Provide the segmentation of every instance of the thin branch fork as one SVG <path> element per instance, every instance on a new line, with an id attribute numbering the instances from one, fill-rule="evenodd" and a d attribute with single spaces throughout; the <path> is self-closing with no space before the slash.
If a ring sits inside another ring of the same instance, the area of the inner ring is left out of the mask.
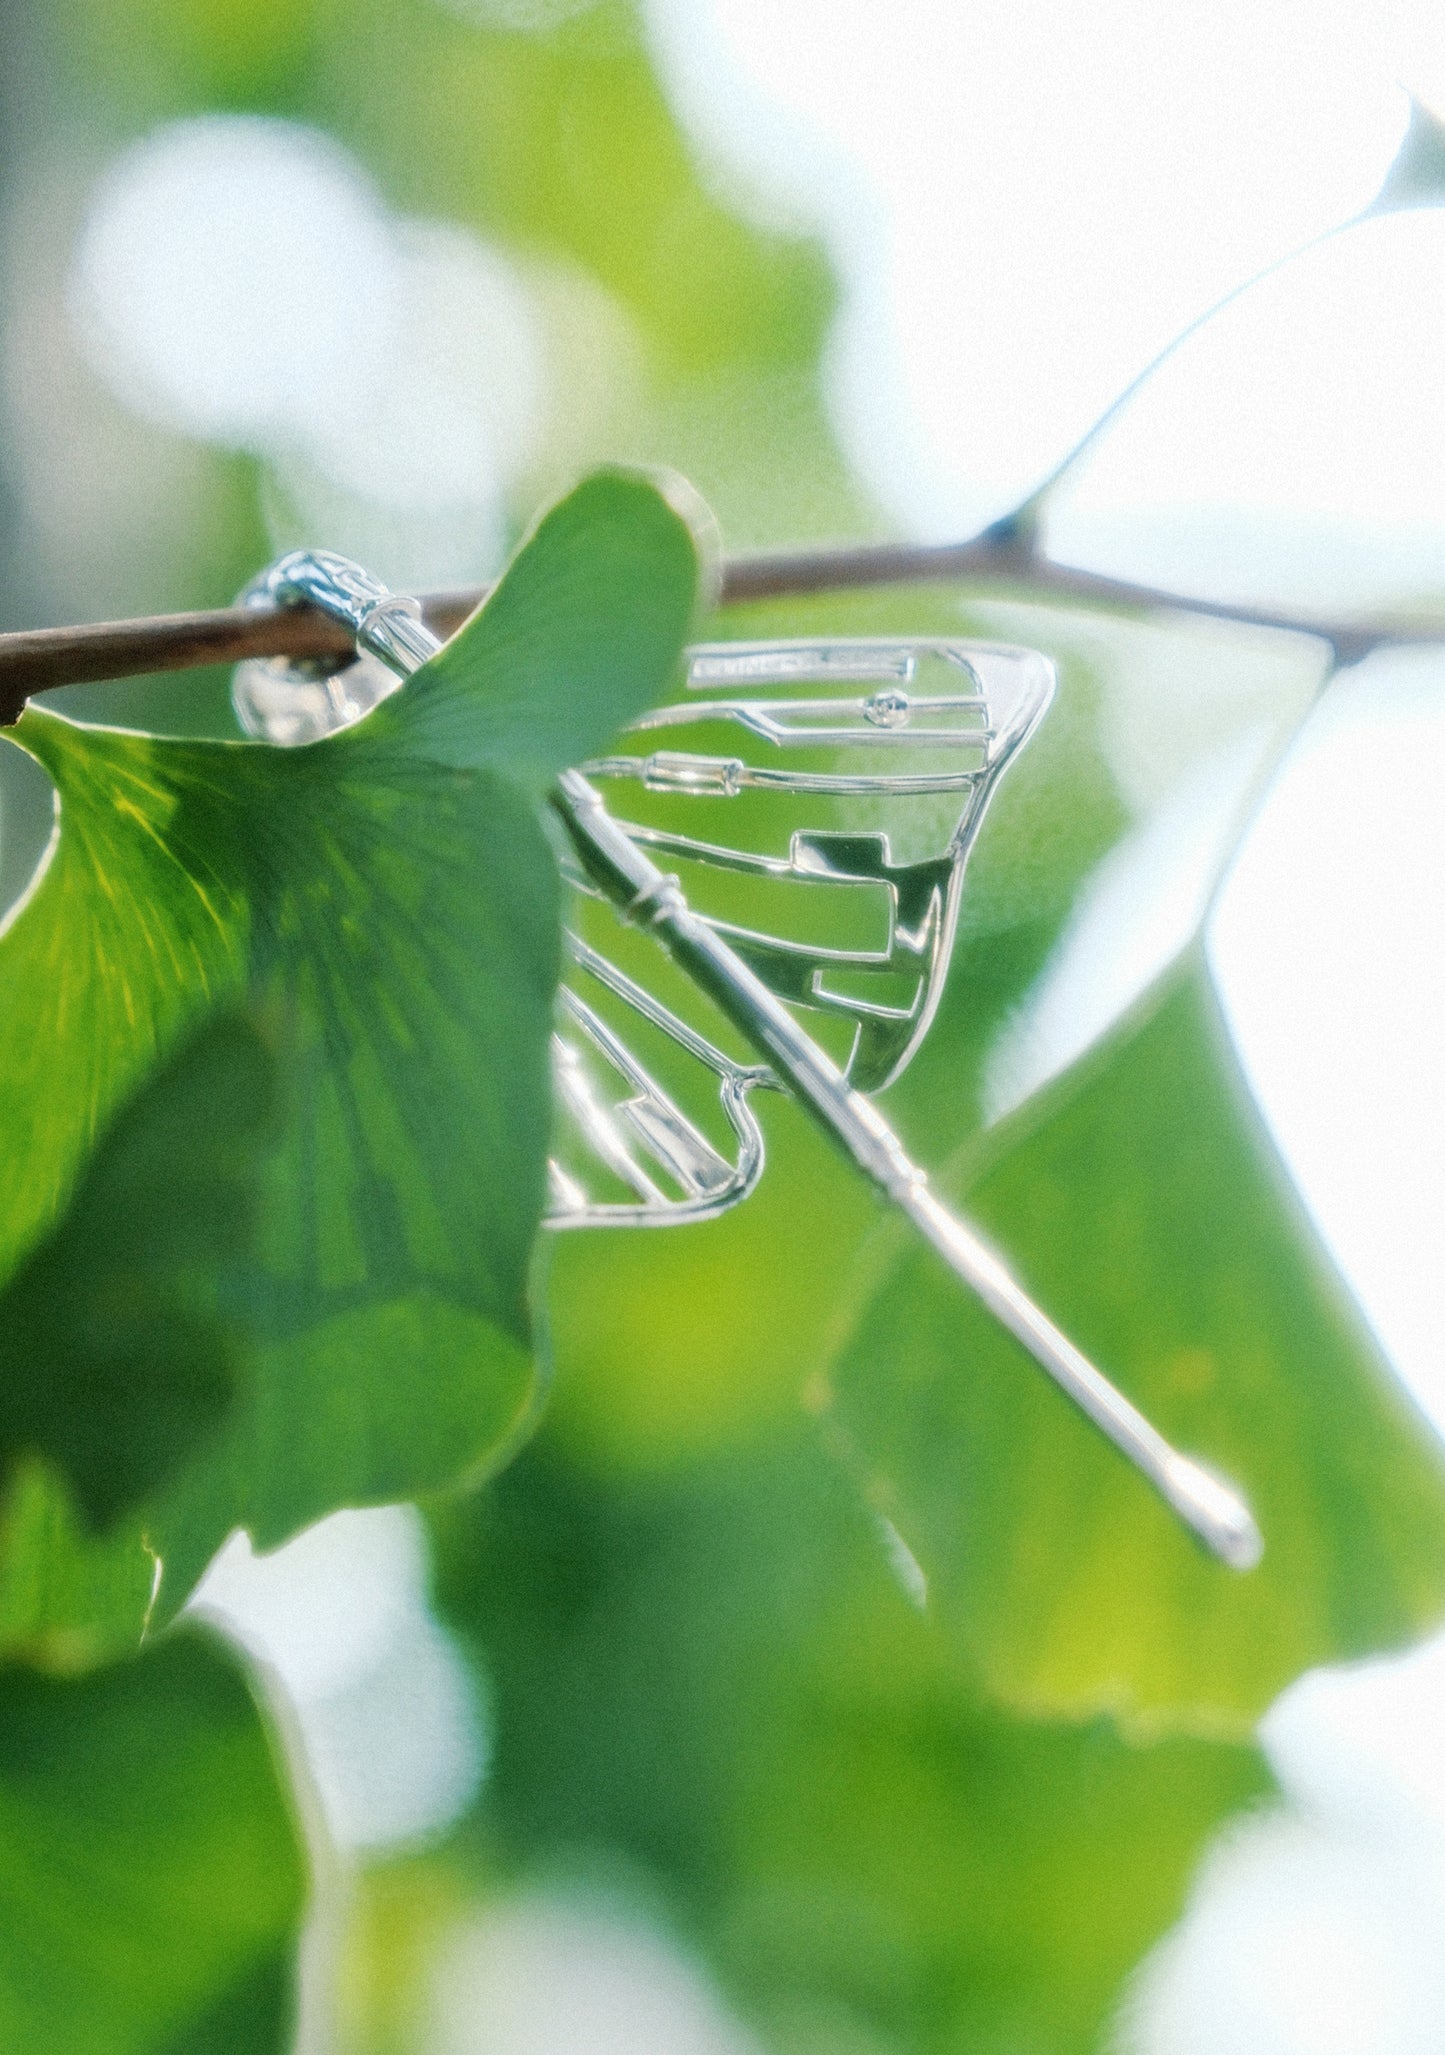
<path id="1" fill-rule="evenodd" d="M 1055 563 L 1006 526 L 957 545 L 882 544 L 734 558 L 722 565 L 719 597 L 724 604 L 911 582 L 1000 583 L 1032 596 L 1136 612 L 1174 612 L 1314 636 L 1330 644 L 1338 664 L 1354 663 L 1381 646 L 1445 643 L 1445 617 L 1363 618 L 1351 621 L 1200 599 Z M 345 629 L 313 608 L 234 607 L 97 624 L 0 633 L 0 725 L 13 725 L 31 695 L 58 687 L 262 657 L 343 658 L 353 647 Z M 442 637 L 451 634 L 485 597 L 486 587 L 429 594 L 421 600 L 426 623 Z"/>

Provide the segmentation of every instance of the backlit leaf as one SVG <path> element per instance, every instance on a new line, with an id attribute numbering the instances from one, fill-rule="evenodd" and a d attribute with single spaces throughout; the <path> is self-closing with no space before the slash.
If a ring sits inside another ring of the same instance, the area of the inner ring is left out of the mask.
<path id="1" fill-rule="evenodd" d="M 1023 1707 L 1079 1712 L 1111 1707 L 1147 1718 L 1246 1725 L 1288 1680 L 1309 1666 L 1407 1640 L 1438 1615 L 1445 1590 L 1445 1482 L 1437 1440 L 1398 1388 L 1325 1258 L 1248 1103 L 1200 957 L 1193 952 L 1074 1075 L 959 1159 L 939 1183 L 1011 1258 L 1040 1302 L 1176 1443 L 1244 1485 L 1266 1536 L 1263 1565 L 1241 1577 L 1209 1559 L 1145 1486 L 928 1253 L 898 1238 L 896 1259 L 841 1350 L 834 1372 L 835 1410 L 875 1505 L 894 1521 L 928 1574 L 932 1601 L 995 1689 Z"/>
<path id="2" fill-rule="evenodd" d="M 698 570 L 698 542 L 682 512 L 652 483 L 624 472 L 602 471 L 589 478 L 543 517 L 500 588 L 411 682 L 402 702 L 390 702 L 372 720 L 373 736 L 397 724 L 411 751 L 458 769 L 502 769 L 540 801 L 561 769 L 577 764 L 663 696 L 671 682 L 692 617 Z M 679 500 L 686 489 L 672 480 L 671 490 Z"/>
<path id="3" fill-rule="evenodd" d="M 0 1262 L 10 1259 L 53 1217 L 100 1123 L 199 1011 L 246 991 L 283 1025 L 290 1118 L 266 1179 L 257 1257 L 236 1285 L 234 1307 L 250 1332 L 255 1370 L 233 1428 L 150 1508 L 146 1534 L 167 1561 L 166 1605 L 177 1604 L 232 1525 L 245 1524 L 264 1547 L 338 1504 L 392 1498 L 441 1485 L 493 1458 L 525 1422 L 537 1394 L 527 1287 L 551 1115 L 547 1049 L 558 954 L 556 873 L 531 794 L 511 780 L 522 747 L 513 683 L 525 679 L 539 734 L 600 746 L 622 712 L 663 690 L 675 666 L 696 580 L 696 558 L 685 526 L 650 486 L 616 478 L 592 482 L 537 532 L 441 674 L 398 695 L 361 726 L 301 750 L 175 741 L 84 728 L 32 707 L 15 733 L 56 781 L 60 834 L 47 868 L 0 942 L 0 1020 L 18 1054 L 0 1082 Z M 619 647 L 619 619 L 637 635 L 635 670 Z M 604 672 L 588 672 L 597 643 L 609 653 Z M 512 699 L 511 726 L 491 718 Z M 539 742 L 529 774 L 549 760 Z M 488 641 L 493 607 L 504 631 Z"/>

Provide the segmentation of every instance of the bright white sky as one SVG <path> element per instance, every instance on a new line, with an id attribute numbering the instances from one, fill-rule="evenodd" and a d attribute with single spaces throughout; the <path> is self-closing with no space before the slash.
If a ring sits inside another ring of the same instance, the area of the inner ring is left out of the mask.
<path id="1" fill-rule="evenodd" d="M 1052 0 L 893 0 L 887 9 L 858 0 L 649 0 L 655 46 L 675 99 L 719 179 L 743 202 L 822 227 L 846 285 L 832 360 L 837 416 L 853 456 L 896 514 L 922 531 L 960 533 L 1001 513 L 1055 462 L 1135 373 L 1193 317 L 1260 267 L 1358 211 L 1378 189 L 1407 119 L 1401 81 L 1445 106 L 1445 14 L 1430 0 L 1102 0 L 1083 8 Z M 1218 461 L 1234 448 L 1229 415 L 1212 418 L 1194 453 Z M 1434 482 L 1425 497 L 1445 512 L 1445 488 Z"/>

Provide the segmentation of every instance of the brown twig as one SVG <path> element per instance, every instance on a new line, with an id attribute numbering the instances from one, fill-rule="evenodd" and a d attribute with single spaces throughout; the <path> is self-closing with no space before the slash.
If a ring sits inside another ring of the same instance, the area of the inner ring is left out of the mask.
<path id="1" fill-rule="evenodd" d="M 124 621 L 0 634 L 0 725 L 12 724 L 32 694 L 58 687 L 276 655 L 305 658 L 345 655 L 353 646 L 344 626 L 310 608 L 235 607 Z M 428 623 L 440 633 L 450 634 L 479 603 L 481 592 L 429 595 L 424 607 Z"/>
<path id="2" fill-rule="evenodd" d="M 876 545 L 736 559 L 724 568 L 721 598 L 730 603 L 771 597 L 886 584 L 933 581 L 1000 584 L 1030 597 L 1071 601 L 1126 612 L 1174 612 L 1311 636 L 1329 643 L 1339 664 L 1354 662 L 1384 645 L 1423 645 L 1445 641 L 1445 617 L 1362 617 L 1350 620 L 1208 600 L 1058 564 L 1006 532 L 989 531 L 969 542 L 943 545 Z"/>
<path id="3" fill-rule="evenodd" d="M 871 545 L 739 558 L 724 565 L 720 598 L 727 603 L 898 583 L 934 581 L 997 584 L 1034 596 L 1135 612 L 1170 611 L 1315 636 L 1331 645 L 1339 663 L 1354 662 L 1382 645 L 1445 643 L 1445 618 L 1365 618 L 1349 621 L 1199 599 L 1055 564 L 1005 529 L 957 545 Z M 312 609 L 229 608 L 108 623 L 0 634 L 0 725 L 13 724 L 31 695 L 56 687 L 274 655 L 297 657 L 343 656 L 351 646 L 344 629 Z M 432 594 L 422 600 L 426 620 L 439 634 L 451 634 L 484 597 L 484 589 Z"/>

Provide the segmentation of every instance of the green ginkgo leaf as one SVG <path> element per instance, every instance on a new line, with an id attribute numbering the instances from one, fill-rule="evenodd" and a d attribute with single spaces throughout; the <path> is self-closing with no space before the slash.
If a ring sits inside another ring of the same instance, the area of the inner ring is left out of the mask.
<path id="1" fill-rule="evenodd" d="M 264 1547 L 339 1504 L 399 1497 L 447 1483 L 495 1457 L 526 1421 L 538 1393 L 528 1286 L 550 1124 L 548 1043 L 559 952 L 557 872 L 538 818 L 538 785 L 563 757 L 600 744 L 671 681 L 694 598 L 698 557 L 688 525 L 647 480 L 609 473 L 585 484 L 538 528 L 458 644 L 361 726 L 302 749 L 186 742 L 82 728 L 33 707 L 14 733 L 55 780 L 60 830 L 46 869 L 0 942 L 0 1024 L 17 1053 L 0 1083 L 0 1265 L 13 1261 L 54 1216 L 106 1116 L 199 1013 L 244 992 L 277 1021 L 287 1049 L 287 1125 L 267 1170 L 255 1260 L 233 1281 L 231 1306 L 250 1336 L 252 1371 L 231 1432 L 147 1509 L 146 1538 L 166 1562 L 165 1605 L 178 1603 L 231 1526 L 244 1523 Z"/>
<path id="2" fill-rule="evenodd" d="M 996 1692 L 1022 1706 L 1244 1728 L 1287 1681 L 1309 1666 L 1407 1640 L 1436 1617 L 1445 1601 L 1445 1472 L 1437 1439 L 1401 1391 L 1331 1268 L 1250 1106 L 1199 951 L 1191 952 L 1079 1070 L 956 1162 L 942 1185 L 1010 1256 L 1038 1298 L 1178 1446 L 1203 1457 L 1246 1488 L 1266 1538 L 1262 1565 L 1241 1576 L 1208 1559 L 1145 1485 L 1067 1405 L 1014 1343 L 924 1250 L 902 1244 L 841 1349 L 833 1373 L 833 1410 L 875 1506 L 893 1520 L 929 1576 L 930 1601 Z"/>
<path id="3" fill-rule="evenodd" d="M 92 1676 L 71 1678 L 0 1668 L 0 2046 L 59 2055 L 209 2055 L 234 2047 L 251 2055 L 282 2055 L 292 2045 L 294 1960 L 306 1893 L 305 1862 L 272 1735 L 235 1658 L 212 1636 L 193 1631 L 171 1636 L 147 1654 Z"/>
<path id="4" fill-rule="evenodd" d="M 222 1421 L 236 1394 L 236 1337 L 216 1298 L 220 1270 L 243 1256 L 255 1227 L 262 1165 L 277 1124 L 279 1095 L 274 1054 L 255 1026 L 242 1016 L 222 1015 L 211 1020 L 154 1074 L 108 1127 L 58 1227 L 27 1257 L 0 1297 L 0 1489 L 18 1461 L 41 1458 L 62 1473 L 86 1521 L 103 1526 L 147 1495 Z"/>
<path id="5" fill-rule="evenodd" d="M 371 722 L 372 739 L 391 731 L 414 753 L 456 769 L 501 769 L 540 801 L 561 769 L 579 763 L 662 696 L 672 681 L 693 614 L 699 575 L 699 534 L 709 517 L 679 479 L 652 486 L 625 472 L 601 471 L 586 480 L 545 515 L 486 604 Z"/>

